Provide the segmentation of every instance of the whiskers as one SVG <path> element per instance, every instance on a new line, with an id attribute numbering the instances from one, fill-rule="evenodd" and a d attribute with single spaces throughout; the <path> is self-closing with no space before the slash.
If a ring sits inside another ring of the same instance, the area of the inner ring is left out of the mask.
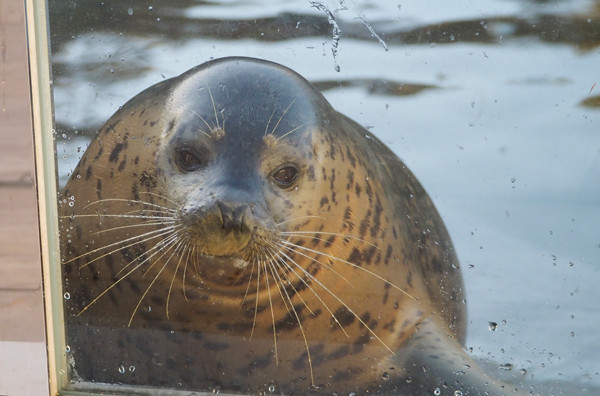
<path id="1" fill-rule="evenodd" d="M 368 285 L 379 285 L 397 291 L 396 295 L 416 299 L 365 261 L 348 253 L 353 250 L 382 252 L 376 243 L 350 234 L 333 232 L 323 228 L 329 220 L 322 216 L 307 215 L 285 220 L 275 225 L 273 230 L 252 234 L 251 241 L 239 254 L 243 259 L 228 283 L 217 287 L 226 290 L 238 306 L 223 308 L 220 314 L 230 315 L 233 322 L 248 303 L 249 315 L 247 319 L 248 333 L 239 334 L 252 340 L 259 331 L 261 335 L 272 333 L 274 359 L 279 365 L 282 332 L 286 331 L 282 323 L 293 323 L 304 345 L 307 368 L 313 385 L 315 381 L 312 350 L 320 338 L 335 333 L 323 331 L 323 320 L 336 331 L 334 338 L 340 337 L 353 344 L 365 334 L 393 355 L 395 350 L 368 319 L 362 316 L 365 306 L 361 296 L 355 296 L 365 288 L 364 279 L 370 279 Z M 109 283 L 98 287 L 91 298 L 76 315 L 81 316 L 128 279 L 144 287 L 136 292 L 136 299 L 132 300 L 127 325 L 131 326 L 137 314 L 153 292 L 161 295 L 167 320 L 176 321 L 171 311 L 173 305 L 179 309 L 181 303 L 205 304 L 204 299 L 194 299 L 195 294 L 186 289 L 190 275 L 201 282 L 212 282 L 202 277 L 209 271 L 218 271 L 218 267 L 202 268 L 205 258 L 203 241 L 191 241 L 188 227 L 179 219 L 180 206 L 167 198 L 148 192 L 144 199 L 135 200 L 112 198 L 95 201 L 60 217 L 65 229 L 64 265 L 76 265 L 81 269 L 88 267 L 92 273 L 110 270 L 114 272 L 111 279 L 103 279 Z M 197 331 L 201 332 L 205 322 L 214 322 L 214 318 L 194 318 L 198 325 Z M 224 263 L 235 268 L 234 258 L 217 258 L 214 264 Z M 122 263 L 116 270 L 101 267 L 113 263 Z M 181 294 L 178 300 L 173 300 L 178 287 Z M 86 228 L 80 236 L 77 229 L 85 224 Z M 217 301 L 218 295 L 213 296 L 215 287 L 208 294 Z M 89 272 L 82 282 L 92 281 Z M 89 239 L 91 248 L 84 247 Z M 361 272 L 364 276 L 356 276 L 355 272 Z M 201 308 L 198 312 L 212 312 Z"/>
<path id="2" fill-rule="evenodd" d="M 258 302 L 262 284 L 266 290 L 273 338 L 275 360 L 279 365 L 278 336 L 280 331 L 277 327 L 278 317 L 281 321 L 282 314 L 277 310 L 273 296 L 278 296 L 289 317 L 294 319 L 303 340 L 311 383 L 314 384 L 313 359 L 311 355 L 311 345 L 314 335 L 316 340 L 322 334 L 312 334 L 317 328 L 305 325 L 317 316 L 317 309 L 321 307 L 349 341 L 351 337 L 338 314 L 340 305 L 350 315 L 356 319 L 372 338 L 390 353 L 395 356 L 393 348 L 385 342 L 366 319 L 362 318 L 353 303 L 340 295 L 338 278 L 351 288 L 360 289 L 361 285 L 355 283 L 356 278 L 343 275 L 350 270 L 361 271 L 376 280 L 396 290 L 406 297 L 416 299 L 400 287 L 373 271 L 330 252 L 335 242 L 324 237 L 335 237 L 351 245 L 379 248 L 372 243 L 360 238 L 345 234 L 330 232 L 304 231 L 280 231 L 272 238 L 263 240 L 252 260 L 252 268 L 256 267 L 256 294 L 253 323 L 250 339 L 259 320 L 258 315 Z M 314 219 L 326 220 L 318 216 L 304 216 L 281 223 Z M 317 241 L 316 247 L 312 248 L 303 245 L 308 241 Z M 331 276 L 319 276 L 320 271 L 329 272 Z M 303 314 L 297 307 L 303 307 L 307 313 Z M 316 266 L 318 270 L 311 270 L 311 266 Z M 250 288 L 249 282 L 244 300 Z M 344 246 L 338 246 L 342 252 Z"/>
<path id="3" fill-rule="evenodd" d="M 177 215 L 179 209 L 176 203 L 165 197 L 149 192 L 143 193 L 148 195 L 148 200 L 140 200 L 112 198 L 97 200 L 80 208 L 74 207 L 75 213 L 60 216 L 62 221 L 66 222 L 63 228 L 65 241 L 63 265 L 78 263 L 80 270 L 97 263 L 110 256 L 127 257 L 120 269 L 114 274 L 111 284 L 102 290 L 76 314 L 80 316 L 95 304 L 104 296 L 124 281 L 137 273 L 139 278 L 143 278 L 150 274 L 151 270 L 156 269 L 150 282 L 138 300 L 128 322 L 130 326 L 144 299 L 171 262 L 175 266 L 166 298 L 166 314 L 169 319 L 169 303 L 175 279 L 182 265 L 187 265 L 192 247 L 185 243 L 184 228 L 179 221 Z M 89 250 L 88 242 L 93 246 L 99 246 Z M 78 232 L 88 234 L 79 236 Z M 101 271 L 101 267 L 93 270 Z M 183 279 L 185 280 L 185 269 Z"/>

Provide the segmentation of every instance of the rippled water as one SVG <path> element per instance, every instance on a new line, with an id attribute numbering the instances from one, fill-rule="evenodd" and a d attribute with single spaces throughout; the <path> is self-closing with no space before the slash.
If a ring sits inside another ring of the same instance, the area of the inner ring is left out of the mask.
<path id="1" fill-rule="evenodd" d="M 600 177 L 600 1 L 402 1 L 328 1 L 315 8 L 309 1 L 171 1 L 166 5 L 112 0 L 102 2 L 53 0 L 51 22 L 54 97 L 57 128 L 57 149 L 62 183 L 76 163 L 91 135 L 118 107 L 142 89 L 212 58 L 234 55 L 259 57 L 288 65 L 318 86 L 335 108 L 370 129 L 403 159 L 430 193 L 446 223 L 463 266 L 469 307 L 468 345 L 476 356 L 524 370 L 538 381 L 566 380 L 576 389 L 600 385 L 600 332 Z M 495 331 L 489 329 L 490 321 L 497 324 Z M 339 41 L 333 23 L 340 29 Z"/>

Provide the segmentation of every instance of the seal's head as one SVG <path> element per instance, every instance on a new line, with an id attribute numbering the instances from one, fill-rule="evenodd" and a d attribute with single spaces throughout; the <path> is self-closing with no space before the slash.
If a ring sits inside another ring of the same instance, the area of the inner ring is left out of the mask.
<path id="1" fill-rule="evenodd" d="M 181 82 L 173 87 L 168 104 L 170 117 L 167 121 L 162 144 L 157 155 L 158 165 L 163 171 L 169 197 L 179 205 L 178 216 L 181 221 L 180 233 L 185 241 L 206 257 L 227 258 L 232 260 L 220 260 L 220 273 L 245 267 L 253 255 L 259 254 L 261 249 L 269 249 L 268 243 L 273 239 L 273 233 L 284 225 L 289 218 L 299 189 L 311 189 L 307 184 L 315 154 L 312 143 L 312 132 L 323 127 L 321 112 L 330 111 L 328 103 L 317 93 L 306 89 L 310 86 L 304 79 L 290 70 L 261 61 L 239 58 L 214 61 L 193 69 L 179 78 Z"/>

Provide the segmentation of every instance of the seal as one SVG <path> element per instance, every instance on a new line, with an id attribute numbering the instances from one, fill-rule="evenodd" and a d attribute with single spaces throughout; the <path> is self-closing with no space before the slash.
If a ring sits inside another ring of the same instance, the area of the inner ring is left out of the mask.
<path id="1" fill-rule="evenodd" d="M 207 391 L 346 394 L 356 392 L 383 394 L 449 394 L 502 394 L 514 389 L 487 376 L 463 350 L 466 329 L 465 300 L 460 267 L 444 224 L 423 187 L 397 156 L 371 133 L 337 111 L 303 77 L 280 65 L 257 59 L 234 57 L 210 61 L 139 93 L 108 120 L 86 150 L 62 192 L 60 208 L 66 331 L 72 382 L 109 383 Z"/>

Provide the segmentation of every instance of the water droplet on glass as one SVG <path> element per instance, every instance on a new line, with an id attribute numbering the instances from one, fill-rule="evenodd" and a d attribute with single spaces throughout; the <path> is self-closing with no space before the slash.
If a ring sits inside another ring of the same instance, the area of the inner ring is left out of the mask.
<path id="1" fill-rule="evenodd" d="M 148 8 L 149 11 L 152 11 L 153 9 L 152 5 L 151 7 L 150 5 Z"/>
<path id="2" fill-rule="evenodd" d="M 275 386 L 274 384 L 270 384 L 268 388 L 268 389 L 270 393 L 274 393 L 275 391 Z"/>
<path id="3" fill-rule="evenodd" d="M 385 371 L 382 375 L 382 379 L 385 381 L 389 380 L 389 378 L 390 378 L 388 373 L 386 372 Z"/>
<path id="4" fill-rule="evenodd" d="M 69 201 L 69 206 L 72 207 L 74 206 L 74 202 L 72 200 L 70 203 Z"/>
<path id="5" fill-rule="evenodd" d="M 64 298 L 65 300 L 69 300 L 70 298 L 70 294 L 69 292 L 65 292 L 64 294 Z"/>
<path id="6" fill-rule="evenodd" d="M 436 388 L 433 393 L 433 394 L 437 396 L 441 395 L 441 391 L 440 388 Z"/>
<path id="7" fill-rule="evenodd" d="M 129 16 L 133 15 L 133 10 L 134 9 L 130 8 L 128 10 L 128 15 L 131 15 Z"/>
<path id="8" fill-rule="evenodd" d="M 68 344 L 65 348 L 65 352 L 68 353 L 70 353 L 71 349 L 69 345 Z"/>
<path id="9" fill-rule="evenodd" d="M 118 368 L 118 372 L 121 374 L 124 374 L 125 372 L 125 367 L 122 365 L 121 364 Z"/>
<path id="10" fill-rule="evenodd" d="M 490 321 L 489 323 L 488 321 L 488 327 L 490 331 L 496 331 L 498 324 L 495 322 Z"/>
<path id="11" fill-rule="evenodd" d="M 459 390 L 457 390 L 454 392 L 454 396 L 463 396 L 463 392 Z"/>
<path id="12" fill-rule="evenodd" d="M 526 369 L 522 368 L 519 370 L 520 374 L 525 375 L 526 375 L 527 372 Z"/>
<path id="13" fill-rule="evenodd" d="M 500 364 L 499 368 L 503 370 L 510 371 L 512 370 L 513 366 L 511 363 Z"/>
<path id="14" fill-rule="evenodd" d="M 132 374 L 135 370 L 135 366 L 131 365 L 133 366 L 131 366 L 128 368 L 129 372 L 132 372 Z"/>

